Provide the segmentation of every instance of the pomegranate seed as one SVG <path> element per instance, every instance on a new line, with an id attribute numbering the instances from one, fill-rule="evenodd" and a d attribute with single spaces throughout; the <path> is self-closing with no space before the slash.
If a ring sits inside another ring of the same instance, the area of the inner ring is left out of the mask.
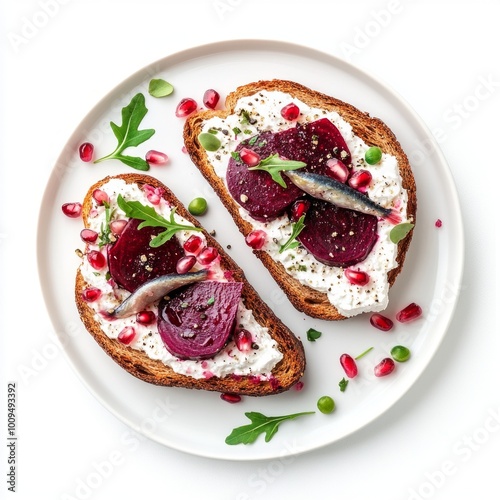
<path id="1" fill-rule="evenodd" d="M 180 274 L 184 274 L 186 273 L 195 265 L 196 261 L 196 257 L 193 255 L 188 255 L 190 256 L 185 256 L 181 258 L 177 261 L 176 268 L 177 273 Z"/>
<path id="2" fill-rule="evenodd" d="M 87 253 L 87 259 L 89 263 L 94 269 L 99 270 L 105 267 L 106 265 L 106 258 L 101 252 L 96 250 L 93 250 Z"/>
<path id="3" fill-rule="evenodd" d="M 240 395 L 229 393 L 224 393 L 220 395 L 220 397 L 221 399 L 229 403 L 234 404 L 240 402 L 241 400 L 242 399 Z"/>
<path id="4" fill-rule="evenodd" d="M 344 273 L 349 282 L 354 285 L 362 286 L 366 285 L 369 281 L 369 277 L 368 274 L 362 271 L 359 271 L 347 268 L 348 269 L 345 269 Z"/>
<path id="5" fill-rule="evenodd" d="M 104 203 L 109 204 L 109 197 L 107 193 L 100 189 L 95 189 L 92 194 L 93 199 L 95 200 L 98 205 L 103 205 Z"/>
<path id="6" fill-rule="evenodd" d="M 186 117 L 192 113 L 197 110 L 197 103 L 194 99 L 190 98 L 183 98 L 177 106 L 175 113 L 176 116 L 181 118 Z"/>
<path id="7" fill-rule="evenodd" d="M 373 313 L 370 317 L 370 321 L 371 325 L 380 330 L 384 331 L 388 331 L 392 329 L 393 327 L 393 321 L 379 313 Z"/>
<path id="8" fill-rule="evenodd" d="M 435 223 L 435 227 L 439 228 L 442 227 L 442 223 L 441 219 L 437 219 Z"/>
<path id="9" fill-rule="evenodd" d="M 205 247 L 199 254 L 197 258 L 198 262 L 203 265 L 208 265 L 214 261 L 218 256 L 219 255 L 217 250 L 213 247 Z"/>
<path id="10" fill-rule="evenodd" d="M 259 164 L 261 159 L 259 155 L 252 150 L 247 148 L 242 148 L 239 152 L 240 157 L 243 162 L 250 167 L 253 167 Z"/>
<path id="11" fill-rule="evenodd" d="M 101 290 L 95 287 L 89 287 L 84 290 L 83 290 L 81 295 L 83 300 L 87 302 L 93 302 L 99 299 L 102 293 Z"/>
<path id="12" fill-rule="evenodd" d="M 306 213 L 310 206 L 310 202 L 307 200 L 297 200 L 297 201 L 293 203 L 291 210 L 291 217 L 292 221 L 297 221 L 300 217 Z"/>
<path id="13" fill-rule="evenodd" d="M 394 371 L 395 367 L 395 362 L 390 358 L 384 358 L 379 364 L 374 367 L 374 373 L 376 377 L 382 377 L 388 375 Z"/>
<path id="14" fill-rule="evenodd" d="M 113 234 L 116 235 L 120 235 L 123 231 L 128 221 L 123 219 L 121 219 L 110 222 L 110 228 Z"/>
<path id="15" fill-rule="evenodd" d="M 189 254 L 198 255 L 201 251 L 204 245 L 204 243 L 201 237 L 197 235 L 191 235 L 186 241 L 183 246 L 184 251 Z"/>
<path id="16" fill-rule="evenodd" d="M 149 165 L 155 165 L 157 166 L 166 164 L 168 161 L 168 156 L 165 154 L 161 152 L 155 150 L 151 150 L 146 153 L 145 158 L 145 159 Z"/>
<path id="17" fill-rule="evenodd" d="M 82 207 L 81 203 L 77 202 L 73 203 L 66 203 L 62 205 L 62 211 L 67 217 L 74 218 L 80 217 L 82 212 Z"/>
<path id="18" fill-rule="evenodd" d="M 349 354 L 342 354 L 340 358 L 340 363 L 346 374 L 348 378 L 355 378 L 358 373 L 356 362 Z"/>
<path id="19" fill-rule="evenodd" d="M 82 143 L 79 148 L 79 153 L 80 159 L 84 162 L 89 162 L 92 160 L 94 151 L 94 147 L 91 143 L 88 142 Z"/>
<path id="20" fill-rule="evenodd" d="M 333 177 L 340 182 L 345 183 L 349 175 L 349 169 L 344 163 L 339 160 L 335 158 L 330 158 L 326 163 L 326 165 Z"/>
<path id="21" fill-rule="evenodd" d="M 252 348 L 252 335 L 248 330 L 244 329 L 240 329 L 235 332 L 234 337 L 235 343 L 239 351 L 244 352 L 249 352 Z"/>
<path id="22" fill-rule="evenodd" d="M 130 345 L 134 339 L 134 338 L 136 334 L 134 327 L 130 326 L 126 326 L 118 335 L 118 339 L 122 344 L 126 345 Z"/>
<path id="23" fill-rule="evenodd" d="M 87 243 L 94 243 L 96 242 L 98 237 L 98 233 L 97 232 L 90 229 L 83 229 L 80 233 L 81 240 Z"/>
<path id="24" fill-rule="evenodd" d="M 247 245 L 253 249 L 257 250 L 261 249 L 264 245 L 266 241 L 267 235 L 264 230 L 253 230 L 246 236 L 245 241 Z"/>
<path id="25" fill-rule="evenodd" d="M 412 321 L 416 319 L 422 315 L 422 310 L 420 306 L 415 303 L 411 303 L 396 314 L 396 319 L 402 323 L 406 323 Z"/>
<path id="26" fill-rule="evenodd" d="M 297 391 L 301 391 L 304 387 L 304 382 L 300 381 L 299 381 L 295 384 L 294 389 Z"/>
<path id="27" fill-rule="evenodd" d="M 348 181 L 348 183 L 352 188 L 360 191 L 364 189 L 369 185 L 372 180 L 372 175 L 369 171 L 365 170 L 358 170 L 351 175 Z"/>
<path id="28" fill-rule="evenodd" d="M 136 314 L 136 322 L 143 325 L 149 325 L 153 323 L 156 319 L 156 316 L 154 312 L 149 310 L 145 310 L 140 312 Z"/>
<path id="29" fill-rule="evenodd" d="M 205 91 L 203 98 L 203 102 L 206 107 L 210 109 L 215 109 L 219 101 L 220 97 L 219 93 L 213 89 L 209 89 Z"/>
<path id="30" fill-rule="evenodd" d="M 285 119 L 291 121 L 296 120 L 300 114 L 300 110 L 298 106 L 294 103 L 290 103 L 285 106 L 281 109 L 281 116 Z"/>

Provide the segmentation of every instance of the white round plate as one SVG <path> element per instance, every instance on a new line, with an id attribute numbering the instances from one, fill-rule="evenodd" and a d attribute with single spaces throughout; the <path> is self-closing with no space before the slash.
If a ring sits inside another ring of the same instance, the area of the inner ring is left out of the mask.
<path id="1" fill-rule="evenodd" d="M 70 138 L 51 174 L 40 210 L 38 242 L 39 274 L 48 311 L 69 360 L 83 382 L 101 403 L 133 430 L 172 448 L 202 456 L 234 460 L 267 459 L 301 453 L 335 442 L 360 429 L 391 408 L 419 378 L 441 343 L 451 319 L 460 289 L 463 263 L 463 235 L 460 209 L 454 185 L 447 165 L 427 128 L 405 102 L 382 83 L 342 60 L 306 47 L 274 41 L 239 40 L 223 42 L 197 47 L 169 56 L 142 69 L 114 89 L 91 110 Z M 328 322 L 311 319 L 295 311 L 261 264 L 246 246 L 234 223 L 204 179 L 182 150 L 183 119 L 175 117 L 174 111 L 181 98 L 190 96 L 201 102 L 204 91 L 209 88 L 218 89 L 222 98 L 239 85 L 262 79 L 290 79 L 348 102 L 382 119 L 394 131 L 411 160 L 417 185 L 419 208 L 414 237 L 404 268 L 391 292 L 387 316 L 394 318 L 396 312 L 411 302 L 420 304 L 425 314 L 419 319 L 407 324 L 397 323 L 392 331 L 384 333 L 371 327 L 368 314 L 341 322 Z M 193 197 L 203 196 L 209 201 L 210 211 L 199 220 L 209 230 L 215 229 L 218 240 L 245 271 L 248 279 L 274 311 L 303 341 L 308 362 L 303 389 L 263 398 L 246 398 L 240 403 L 231 405 L 220 399 L 217 393 L 154 386 L 134 378 L 112 361 L 97 345 L 81 324 L 73 299 L 74 277 L 79 261 L 74 251 L 82 246 L 79 236 L 82 221 L 66 218 L 61 211 L 62 203 L 82 200 L 89 186 L 105 176 L 135 171 L 115 160 L 96 164 L 83 163 L 78 157 L 78 146 L 83 142 L 93 142 L 97 158 L 111 152 L 116 143 L 108 122 L 121 123 L 121 110 L 138 91 L 144 93 L 149 111 L 140 128 L 155 128 L 155 135 L 131 154 L 144 155 L 149 148 L 163 151 L 171 157 L 168 165 L 153 168 L 148 172 L 169 186 L 186 206 Z M 269 416 L 316 410 L 317 399 L 324 394 L 333 396 L 337 406 L 332 414 L 324 415 L 319 412 L 284 423 L 271 441 L 266 444 L 262 436 L 252 445 L 227 446 L 225 439 L 233 428 L 249 423 L 244 412 L 257 411 Z M 375 378 L 372 368 L 398 343 L 411 348 L 412 357 L 388 377 Z M 338 360 L 342 353 L 358 354 L 370 347 L 374 349 L 359 361 L 360 374 L 341 393 L 338 384 L 344 375 Z M 148 95 L 148 83 L 153 78 L 163 78 L 175 86 L 173 95 L 159 99 Z M 315 343 L 306 340 L 306 331 L 311 327 L 323 333 Z M 434 227 L 437 219 L 444 221 L 441 228 Z"/>

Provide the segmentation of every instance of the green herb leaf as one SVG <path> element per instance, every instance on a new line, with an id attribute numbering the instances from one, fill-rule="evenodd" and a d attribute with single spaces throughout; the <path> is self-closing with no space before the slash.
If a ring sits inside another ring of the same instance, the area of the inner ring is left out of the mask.
<path id="1" fill-rule="evenodd" d="M 225 443 L 229 445 L 244 444 L 250 444 L 256 441 L 260 434 L 265 433 L 265 442 L 269 442 L 277 432 L 280 424 L 285 421 L 294 419 L 301 416 L 316 413 L 314 411 L 310 412 L 304 412 L 281 416 L 268 417 L 258 412 L 246 412 L 245 415 L 253 423 L 235 428 L 227 438 L 226 436 Z"/>
<path id="2" fill-rule="evenodd" d="M 120 194 L 117 199 L 117 204 L 124 212 L 127 217 L 138 219 L 144 221 L 139 224 L 138 229 L 145 227 L 162 227 L 166 229 L 150 241 L 149 245 L 154 248 L 160 246 L 170 239 L 177 232 L 182 230 L 193 231 L 201 231 L 201 228 L 189 225 L 177 224 L 174 218 L 175 208 L 172 209 L 168 220 L 156 212 L 154 208 L 142 204 L 138 201 L 126 201 Z"/>
<path id="3" fill-rule="evenodd" d="M 164 97 L 169 95 L 173 92 L 174 88 L 171 84 L 163 79 L 152 79 L 149 84 L 148 91 L 151 96 L 159 98 Z"/>
<path id="4" fill-rule="evenodd" d="M 312 328 L 311 328 L 307 330 L 307 340 L 313 342 L 320 338 L 322 334 L 321 332 L 316 330 Z"/>
<path id="5" fill-rule="evenodd" d="M 203 132 L 198 135 L 198 140 L 203 148 L 208 151 L 217 151 L 221 145 L 221 140 L 212 133 L 208 132 Z"/>
<path id="6" fill-rule="evenodd" d="M 296 240 L 296 238 L 305 227 L 304 220 L 306 215 L 302 215 L 297 221 L 296 223 L 292 224 L 292 233 L 289 239 L 280 247 L 279 252 L 280 254 L 286 250 L 295 248 L 300 245 Z"/>
<path id="7" fill-rule="evenodd" d="M 101 231 L 99 235 L 99 246 L 100 248 L 107 244 L 111 243 L 111 233 L 110 224 L 112 215 L 112 211 L 109 204 L 105 202 L 103 202 L 105 209 L 105 221 L 101 225 Z"/>
<path id="8" fill-rule="evenodd" d="M 341 392 L 345 392 L 346 389 L 349 381 L 347 379 L 343 378 L 339 383 L 339 387 Z"/>
<path id="9" fill-rule="evenodd" d="M 249 170 L 262 170 L 269 173 L 274 181 L 284 188 L 287 187 L 285 182 L 281 175 L 282 171 L 296 170 L 305 167 L 306 163 L 298 161 L 281 159 L 277 153 L 276 153 L 259 162 L 259 164 L 254 167 L 249 168 Z"/>
<path id="10" fill-rule="evenodd" d="M 143 93 L 138 93 L 132 99 L 128 106 L 122 108 L 122 125 L 118 126 L 114 122 L 110 122 L 111 128 L 118 142 L 116 149 L 108 155 L 94 161 L 95 164 L 105 160 L 116 159 L 133 168 L 139 170 L 149 170 L 149 164 L 142 158 L 122 155 L 123 151 L 130 147 L 135 147 L 146 141 L 155 133 L 155 129 L 149 129 L 139 130 L 140 124 L 148 111 L 145 105 L 145 99 Z"/>
<path id="11" fill-rule="evenodd" d="M 360 359 L 366 355 L 373 350 L 373 347 L 370 347 L 359 355 L 354 358 L 355 360 L 359 360 Z"/>
<path id="12" fill-rule="evenodd" d="M 414 228 L 414 224 L 408 222 L 404 222 L 397 225 L 392 228 L 390 232 L 390 238 L 393 243 L 396 244 L 407 236 L 407 234 Z"/>

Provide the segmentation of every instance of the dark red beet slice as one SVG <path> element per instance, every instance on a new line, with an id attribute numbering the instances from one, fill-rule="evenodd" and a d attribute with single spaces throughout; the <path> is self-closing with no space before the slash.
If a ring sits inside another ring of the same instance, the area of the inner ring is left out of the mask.
<path id="1" fill-rule="evenodd" d="M 182 359 L 201 359 L 213 357 L 217 353 L 225 346 L 235 326 L 235 321 L 243 284 L 238 282 L 228 282 L 204 281 L 187 287 L 171 294 L 170 300 L 160 300 L 158 315 L 158 330 L 167 349 L 174 355 Z"/>
<path id="2" fill-rule="evenodd" d="M 310 253 L 319 261 L 330 266 L 343 267 L 348 267 L 364 260 L 372 249 L 377 239 L 377 217 L 338 207 L 322 200 L 310 199 L 311 205 L 307 212 L 304 220 L 305 226 L 297 238 Z"/>
<path id="3" fill-rule="evenodd" d="M 244 147 L 251 149 L 264 159 L 273 154 L 278 153 L 281 157 L 307 163 L 305 170 L 334 177 L 326 165 L 329 158 L 337 158 L 347 165 L 351 164 L 351 156 L 346 143 L 336 126 L 329 119 L 323 118 L 316 121 L 294 127 L 278 133 L 266 132 L 241 142 L 237 147 L 237 151 Z M 242 161 L 230 158 L 226 176 L 229 190 L 233 198 L 250 213 L 252 217 L 258 220 L 271 220 L 284 213 L 286 207 L 302 195 L 301 191 L 283 175 L 287 188 L 282 187 L 271 179 L 267 172 L 250 170 Z"/>
<path id="4" fill-rule="evenodd" d="M 149 247 L 149 243 L 153 237 L 162 232 L 164 228 L 145 227 L 139 230 L 138 226 L 142 221 L 135 219 L 130 219 L 117 241 L 108 250 L 108 263 L 111 276 L 118 285 L 131 292 L 135 291 L 140 285 L 149 280 L 165 274 L 176 272 L 176 263 L 184 254 L 183 250 L 174 236 L 164 244 L 156 248 Z"/>

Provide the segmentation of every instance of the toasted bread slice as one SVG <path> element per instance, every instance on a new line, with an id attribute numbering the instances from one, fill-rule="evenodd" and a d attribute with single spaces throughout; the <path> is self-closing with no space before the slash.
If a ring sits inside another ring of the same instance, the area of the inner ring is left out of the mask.
<path id="1" fill-rule="evenodd" d="M 393 156 L 397 159 L 402 185 L 407 194 L 407 220 L 415 224 L 417 203 L 415 182 L 408 159 L 396 137 L 386 124 L 349 104 L 291 81 L 279 80 L 253 82 L 239 87 L 227 96 L 224 110 L 201 110 L 187 118 L 184 129 L 184 142 L 192 160 L 213 188 L 233 218 L 241 233 L 246 237 L 254 228 L 248 217 L 242 217 L 240 205 L 231 197 L 224 179 L 217 174 L 206 151 L 199 142 L 198 137 L 207 121 L 214 117 L 224 119 L 234 114 L 239 100 L 251 96 L 256 96 L 263 91 L 279 91 L 298 99 L 310 107 L 338 113 L 352 128 L 355 135 L 360 138 L 369 146 L 379 146 L 383 152 Z M 337 320 L 346 318 L 329 300 L 326 294 L 301 283 L 287 272 L 282 264 L 276 261 L 265 250 L 254 250 L 255 254 L 262 262 L 285 293 L 295 308 L 309 316 L 329 320 Z M 396 260 L 398 265 L 386 273 L 388 285 L 392 286 L 401 270 L 411 241 L 413 230 L 398 243 Z"/>
<path id="2" fill-rule="evenodd" d="M 279 320 L 247 281 L 241 268 L 231 259 L 220 245 L 203 229 L 207 244 L 217 249 L 221 258 L 221 269 L 231 271 L 232 279 L 243 283 L 242 299 L 246 308 L 251 311 L 257 323 L 266 329 L 271 338 L 275 341 L 282 358 L 266 376 L 260 378 L 252 375 L 234 376 L 230 374 L 222 377 L 214 376 L 198 378 L 178 373 L 158 359 L 153 359 L 141 351 L 130 347 L 106 335 L 100 326 L 97 313 L 82 297 L 82 293 L 88 285 L 79 268 L 77 272 L 75 290 L 75 300 L 82 321 L 89 332 L 106 353 L 123 368 L 136 377 L 152 384 L 205 390 L 242 395 L 261 396 L 274 394 L 287 390 L 297 382 L 305 371 L 305 356 L 301 341 Z M 163 196 L 171 206 L 176 207 L 176 213 L 195 226 L 200 227 L 198 223 L 169 189 L 155 178 L 139 174 L 125 174 L 112 177 L 107 177 L 93 185 L 89 190 L 83 202 L 83 220 L 86 228 L 92 215 L 92 194 L 94 190 L 103 186 L 111 179 L 122 179 L 128 184 L 147 185 L 165 190 Z"/>

